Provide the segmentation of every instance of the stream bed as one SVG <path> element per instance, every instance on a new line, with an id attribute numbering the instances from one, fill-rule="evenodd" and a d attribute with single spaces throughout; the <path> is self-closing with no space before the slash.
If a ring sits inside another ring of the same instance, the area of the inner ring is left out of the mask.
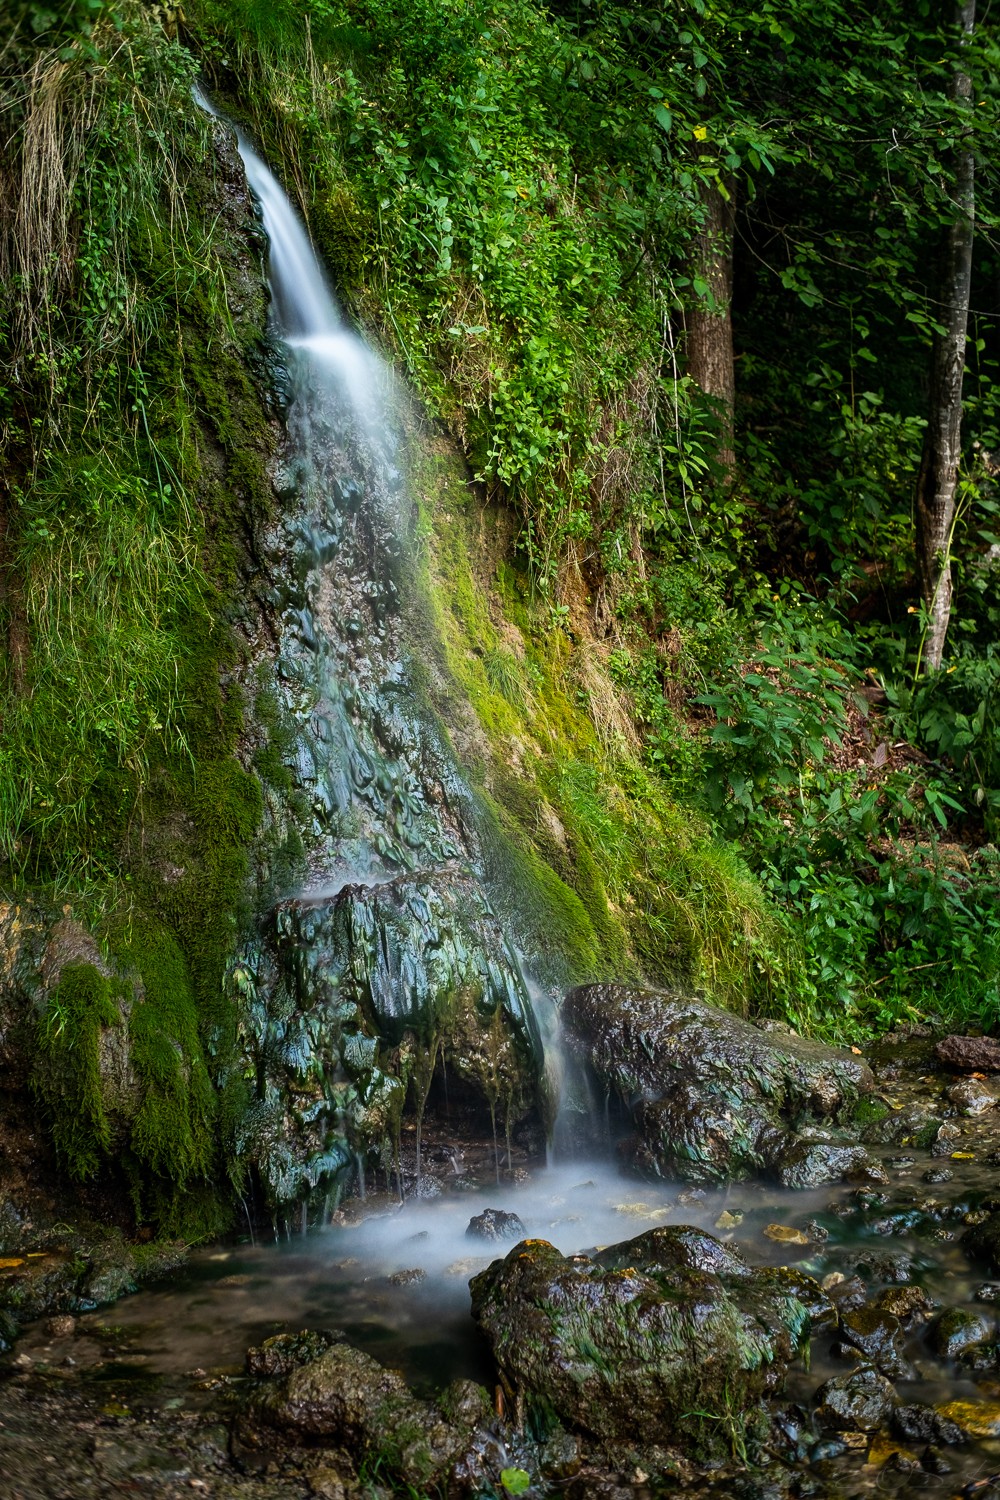
<path id="1" fill-rule="evenodd" d="M 527 1238 L 549 1240 L 567 1255 L 625 1241 L 660 1225 L 693 1224 L 739 1249 L 753 1265 L 792 1266 L 819 1279 L 846 1308 L 912 1289 L 921 1310 L 905 1324 L 895 1389 L 902 1405 L 977 1413 L 958 1445 L 903 1441 L 887 1430 L 823 1432 L 812 1414 L 816 1390 L 859 1358 L 831 1329 L 814 1333 L 809 1360 L 793 1366 L 784 1393 L 773 1400 L 784 1448 L 757 1477 L 739 1465 L 671 1488 L 650 1488 L 640 1470 L 619 1495 L 825 1496 L 832 1500 L 915 1490 L 932 1497 L 992 1500 L 1000 1489 L 1000 1368 L 974 1371 L 944 1351 L 937 1328 L 942 1308 L 980 1313 L 997 1335 L 1000 1286 L 968 1255 L 962 1236 L 985 1217 L 1000 1161 L 1000 1109 L 947 1120 L 932 1143 L 874 1147 L 888 1183 L 791 1192 L 757 1180 L 714 1190 L 641 1180 L 621 1172 L 613 1159 L 531 1163 L 523 1153 L 496 1167 L 491 1145 L 428 1136 L 421 1190 L 400 1204 L 390 1182 L 341 1204 L 327 1226 L 264 1243 L 237 1242 L 202 1248 L 168 1281 L 101 1310 L 31 1324 L 6 1362 L 0 1387 L 0 1468 L 10 1500 L 72 1500 L 91 1495 L 296 1497 L 341 1494 L 327 1470 L 310 1468 L 310 1459 L 233 1463 L 229 1426 L 249 1387 L 244 1353 L 276 1333 L 329 1329 L 403 1375 L 417 1393 L 428 1395 L 460 1377 L 494 1388 L 490 1350 L 469 1315 L 469 1278 L 512 1247 L 468 1234 L 469 1222 L 489 1207 L 517 1215 Z M 894 1080 L 892 1104 L 901 1107 L 949 1082 L 911 1074 Z M 605 1495 L 615 1491 L 584 1487 L 566 1493 Z"/>

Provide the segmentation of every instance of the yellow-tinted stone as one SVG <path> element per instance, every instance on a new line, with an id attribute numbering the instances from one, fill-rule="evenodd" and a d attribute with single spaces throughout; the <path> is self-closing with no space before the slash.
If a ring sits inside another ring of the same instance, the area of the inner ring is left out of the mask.
<path id="1" fill-rule="evenodd" d="M 937 1408 L 940 1414 L 954 1422 L 965 1432 L 972 1436 L 983 1437 L 993 1437 L 1000 1436 L 1000 1402 L 955 1401 Z"/>
<path id="2" fill-rule="evenodd" d="M 719 1217 L 715 1222 L 715 1228 L 722 1230 L 734 1228 L 740 1224 L 744 1216 L 741 1211 L 732 1212 L 727 1210 L 721 1213 Z"/>
<path id="3" fill-rule="evenodd" d="M 806 1246 L 811 1243 L 808 1237 L 803 1231 L 787 1226 L 773 1223 L 766 1226 L 763 1231 L 764 1236 L 777 1243 Z"/>

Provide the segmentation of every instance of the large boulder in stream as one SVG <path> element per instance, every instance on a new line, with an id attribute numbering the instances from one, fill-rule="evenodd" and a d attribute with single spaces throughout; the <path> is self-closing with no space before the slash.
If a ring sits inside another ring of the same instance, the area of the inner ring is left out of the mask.
<path id="1" fill-rule="evenodd" d="M 608 983 L 584 986 L 568 993 L 562 1020 L 571 1047 L 630 1108 L 637 1135 L 627 1148 L 635 1167 L 653 1174 L 707 1184 L 763 1174 L 788 1187 L 812 1187 L 845 1178 L 882 1180 L 881 1170 L 847 1131 L 859 1098 L 875 1084 L 866 1060 L 851 1052 L 820 1045 L 789 1032 L 767 1030 L 692 995 Z"/>
<path id="2" fill-rule="evenodd" d="M 812 1325 L 806 1301 L 822 1301 L 822 1293 L 812 1280 L 779 1270 L 754 1270 L 735 1250 L 698 1229 L 671 1226 L 658 1228 L 592 1256 L 564 1256 L 546 1240 L 525 1240 L 471 1281 L 472 1313 L 491 1343 L 505 1391 L 519 1413 L 543 1414 L 600 1441 L 634 1446 L 682 1444 L 689 1453 L 705 1457 L 731 1440 L 753 1412 L 763 1394 L 780 1386 L 787 1365 L 803 1348 Z"/>

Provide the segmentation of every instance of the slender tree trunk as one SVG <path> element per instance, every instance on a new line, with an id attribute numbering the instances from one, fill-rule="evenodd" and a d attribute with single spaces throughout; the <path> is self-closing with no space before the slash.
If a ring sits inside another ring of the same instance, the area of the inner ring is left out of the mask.
<path id="1" fill-rule="evenodd" d="M 735 463 L 734 430 L 735 379 L 731 306 L 733 277 L 733 253 L 735 222 L 735 181 L 727 180 L 727 198 L 714 181 L 706 180 L 701 188 L 705 216 L 696 240 L 692 264 L 692 276 L 708 286 L 708 296 L 697 298 L 687 315 L 687 356 L 689 373 L 717 407 L 720 425 L 717 460 L 727 479 L 731 478 Z"/>
<path id="2" fill-rule="evenodd" d="M 968 137 L 953 153 L 953 216 L 946 240 L 940 282 L 939 321 L 944 331 L 934 336 L 931 365 L 929 417 L 916 492 L 916 551 L 927 624 L 923 658 L 926 669 L 937 669 L 941 665 L 951 609 L 952 588 L 950 555 L 961 449 L 962 397 L 971 277 L 975 205 L 974 157 Z M 967 45 L 975 26 L 975 0 L 965 0 L 955 10 L 962 46 Z M 971 99 L 971 79 L 959 63 L 949 86 L 949 98 L 960 103 Z"/>

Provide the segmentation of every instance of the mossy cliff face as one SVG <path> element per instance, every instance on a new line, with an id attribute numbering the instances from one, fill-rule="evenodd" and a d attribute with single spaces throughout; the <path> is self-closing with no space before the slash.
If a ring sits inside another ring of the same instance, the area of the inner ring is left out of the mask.
<path id="1" fill-rule="evenodd" d="M 250 853 L 262 811 L 261 783 L 240 761 L 246 709 L 232 673 L 257 625 L 239 587 L 272 497 L 268 468 L 277 432 L 270 413 L 260 232 L 234 144 L 210 131 L 191 102 L 192 59 L 133 6 L 120 29 L 100 21 L 85 47 L 14 46 L 3 80 L 10 212 L 0 215 L 2 254 L 23 269 L 3 285 L 5 462 L 0 489 L 0 624 L 6 643 L 0 680 L 0 886 L 6 894 L 4 1003 L 9 1113 L 45 1126 L 62 1169 L 86 1201 L 111 1184 L 139 1221 L 202 1235 L 227 1223 L 233 1128 L 247 1103 L 236 1047 L 238 1012 L 227 992 L 226 972 L 238 933 L 251 920 Z M 47 198 L 38 167 L 39 131 L 62 174 Z M 58 273 L 46 258 L 46 235 L 61 235 Z M 35 240 L 23 238 L 23 223 L 37 223 Z"/>
<path id="2" fill-rule="evenodd" d="M 307 369 L 268 339 L 261 233 L 229 127 L 203 118 L 189 99 L 195 61 L 137 11 L 128 14 L 124 49 L 96 30 L 96 110 L 66 87 L 57 112 L 66 142 L 85 142 L 66 208 L 74 275 L 49 291 L 58 314 L 46 349 L 13 291 L 9 365 L 35 372 L 14 389 L 2 609 L 11 652 L 2 686 L 5 883 L 25 911 L 41 913 L 34 978 L 16 989 L 21 1045 L 18 1088 L 37 1099 L 64 1168 L 74 1179 L 125 1178 L 137 1217 L 202 1233 L 218 1225 L 251 1166 L 275 1208 L 328 1192 L 368 1157 L 390 1168 L 402 1109 L 422 1113 L 437 1069 L 462 1078 L 499 1134 L 549 1106 L 536 1015 L 573 979 L 675 975 L 741 1005 L 766 1002 L 783 978 L 783 936 L 746 871 L 665 800 L 639 765 L 630 717 L 615 693 L 583 581 L 558 628 L 515 561 L 509 512 L 485 503 L 454 448 L 396 391 L 399 431 L 366 432 L 348 403 L 316 399 Z M 40 965 L 63 907 L 92 946 L 54 982 Z M 25 81 L 16 100 L 25 196 L 31 122 L 43 105 Z M 292 167 L 305 138 L 291 117 L 271 137 Z M 51 361 L 60 369 L 37 426 L 28 417 Z M 93 259 L 91 237 L 106 226 L 110 260 Z M 111 287 L 120 294 L 111 323 L 96 316 Z M 337 217 L 321 211 L 315 221 L 321 250 Z M 100 197 L 113 162 L 121 201 Z M 144 111 L 158 123 L 154 140 L 138 126 Z"/>
<path id="3" fill-rule="evenodd" d="M 387 1171 L 396 1165 L 399 1121 L 407 1100 L 420 1116 L 437 1067 L 466 1085 L 496 1129 L 506 1130 L 540 1104 L 541 1047 L 519 957 L 491 900 L 476 819 L 476 803 L 423 685 L 424 613 L 412 559 L 414 513 L 388 373 L 345 331 L 338 334 L 357 384 L 345 383 L 336 360 L 309 344 L 285 344 L 286 429 L 277 479 L 283 515 L 264 537 L 265 569 L 256 587 L 270 637 L 247 666 L 247 691 L 257 685 L 259 706 L 250 730 L 267 733 L 253 760 L 267 786 L 266 839 L 288 851 L 294 833 L 302 853 L 260 886 L 261 932 L 243 951 L 236 966 L 249 1005 L 245 1030 L 248 1067 L 260 1094 L 246 1122 L 242 1149 L 256 1165 L 274 1207 L 327 1192 L 370 1156 Z"/>

